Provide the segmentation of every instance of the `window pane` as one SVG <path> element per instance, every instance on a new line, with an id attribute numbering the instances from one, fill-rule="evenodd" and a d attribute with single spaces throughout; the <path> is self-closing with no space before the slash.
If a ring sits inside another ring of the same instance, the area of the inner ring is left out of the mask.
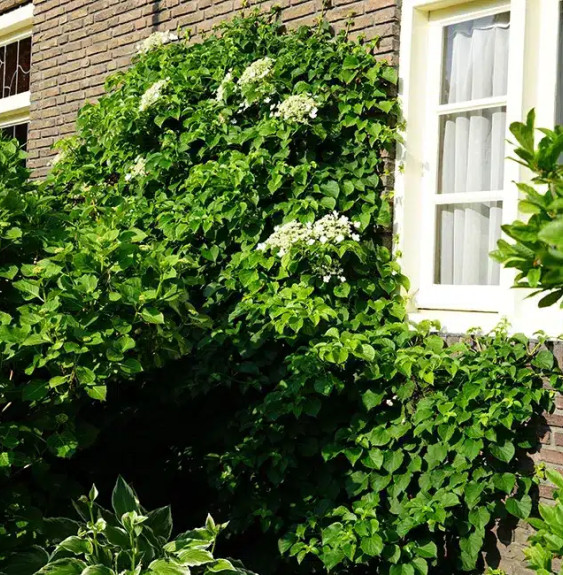
<path id="1" fill-rule="evenodd" d="M 26 38 L 1 47 L 0 48 L 0 98 L 4 98 L 18 94 L 29 90 L 29 83 L 31 56 L 31 38 Z"/>
<path id="2" fill-rule="evenodd" d="M 445 115 L 440 118 L 440 139 L 438 193 L 448 193 L 499 190 L 503 188 L 505 148 L 506 107 L 498 107 L 488 109 Z"/>
<path id="3" fill-rule="evenodd" d="M 441 97 L 441 104 L 468 101 L 483 98 L 506 95 L 507 85 L 509 30 L 509 12 L 504 13 L 447 26 L 444 31 L 443 70 Z"/>
<path id="4" fill-rule="evenodd" d="M 17 89 L 17 93 L 22 93 L 29 90 L 30 82 L 31 49 L 31 37 L 19 41 L 19 45 Z"/>
<path id="5" fill-rule="evenodd" d="M 4 137 L 12 138 L 16 138 L 25 151 L 26 147 L 28 134 L 28 129 L 29 123 L 25 122 L 20 124 L 0 128 Z"/>
<path id="6" fill-rule="evenodd" d="M 437 206 L 437 245 L 434 282 L 438 284 L 461 285 L 499 285 L 500 265 L 489 258 L 488 253 L 495 249 L 501 232 L 502 202 L 490 202 L 488 203 L 454 204 Z"/>

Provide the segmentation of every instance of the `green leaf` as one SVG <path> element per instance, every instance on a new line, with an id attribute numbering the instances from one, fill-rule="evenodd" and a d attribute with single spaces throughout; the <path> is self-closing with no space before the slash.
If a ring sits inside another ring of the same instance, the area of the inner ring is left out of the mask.
<path id="1" fill-rule="evenodd" d="M 360 62 L 358 58 L 356 56 L 350 55 L 345 58 L 342 66 L 344 70 L 357 68 L 360 66 Z"/>
<path id="2" fill-rule="evenodd" d="M 469 521 L 477 530 L 485 528 L 488 524 L 490 520 L 491 516 L 489 512 L 486 508 L 482 507 L 478 507 L 471 510 L 469 514 Z"/>
<path id="3" fill-rule="evenodd" d="M 90 541 L 76 536 L 70 536 L 58 544 L 58 548 L 67 550 L 77 555 L 84 554 L 91 554 L 93 549 Z"/>
<path id="4" fill-rule="evenodd" d="M 2 568 L 2 572 L 6 575 L 33 575 L 45 565 L 46 565 L 49 559 L 49 555 L 45 550 L 38 546 L 33 546 L 28 550 L 15 553 L 7 559 Z"/>
<path id="5" fill-rule="evenodd" d="M 384 544 L 382 539 L 379 535 L 375 534 L 370 536 L 361 538 L 360 546 L 363 552 L 367 555 L 373 557 L 379 556 L 383 549 Z"/>
<path id="6" fill-rule="evenodd" d="M 560 218 L 549 223 L 540 229 L 538 233 L 538 238 L 543 241 L 558 248 L 558 249 L 563 248 L 563 218 Z"/>
<path id="7" fill-rule="evenodd" d="M 107 390 L 106 386 L 100 385 L 96 385 L 98 386 L 94 386 L 86 388 L 86 393 L 92 398 L 99 401 L 105 401 L 107 396 Z"/>
<path id="8" fill-rule="evenodd" d="M 156 575 L 190 575 L 190 571 L 189 567 L 180 565 L 179 563 L 174 562 L 170 560 L 161 559 L 157 559 L 149 565 L 149 573 L 152 573 Z"/>
<path id="9" fill-rule="evenodd" d="M 209 563 L 214 561 L 212 553 L 207 550 L 202 549 L 198 548 L 189 548 L 179 552 L 178 557 L 181 563 L 188 566 L 197 566 Z"/>
<path id="10" fill-rule="evenodd" d="M 81 575 L 86 566 L 86 565 L 83 561 L 73 558 L 66 558 L 62 559 L 59 559 L 50 563 L 37 572 L 37 575 Z"/>
<path id="11" fill-rule="evenodd" d="M 171 510 L 170 506 L 166 506 L 154 510 L 148 513 L 145 525 L 151 528 L 155 535 L 162 537 L 167 541 L 170 537 L 173 527 Z"/>
<path id="12" fill-rule="evenodd" d="M 325 183 L 321 186 L 321 191 L 326 195 L 336 199 L 340 193 L 340 187 L 337 182 L 332 180 Z"/>
<path id="13" fill-rule="evenodd" d="M 529 516 L 532 509 L 532 501 L 530 495 L 525 495 L 518 499 L 515 497 L 508 498 L 505 505 L 508 512 L 517 517 L 521 519 L 527 519 Z"/>
<path id="14" fill-rule="evenodd" d="M 112 492 L 112 506 L 117 516 L 120 517 L 125 513 L 133 511 L 140 512 L 138 498 L 133 490 L 124 480 L 120 475 Z"/>
<path id="15" fill-rule="evenodd" d="M 551 370 L 554 364 L 554 356 L 550 351 L 546 350 L 542 350 L 534 357 L 532 361 L 532 365 L 541 368 L 539 369 Z"/>
<path id="16" fill-rule="evenodd" d="M 384 397 L 384 393 L 376 393 L 368 389 L 362 396 L 362 402 L 365 407 L 368 411 L 376 407 L 382 403 Z"/>
<path id="17" fill-rule="evenodd" d="M 154 308 L 143 308 L 140 314 L 144 321 L 151 324 L 164 324 L 164 317 L 163 313 Z"/>
<path id="18" fill-rule="evenodd" d="M 81 575 L 116 575 L 114 571 L 106 566 L 100 565 L 94 565 L 88 567 L 83 571 Z"/>
<path id="19" fill-rule="evenodd" d="M 217 259 L 220 252 L 219 248 L 215 245 L 214 245 L 209 248 L 202 248 L 201 253 L 204 258 L 210 261 L 215 262 Z"/>
<path id="20" fill-rule="evenodd" d="M 546 475 L 548 480 L 559 488 L 563 490 L 563 475 L 559 472 L 553 469 L 548 468 L 547 470 L 546 468 Z"/>
<path id="21" fill-rule="evenodd" d="M 507 463 L 511 461 L 515 454 L 515 448 L 512 442 L 506 439 L 503 444 L 492 444 L 490 447 L 491 454 L 496 458 L 502 461 Z"/>
<path id="22" fill-rule="evenodd" d="M 430 541 L 422 545 L 416 546 L 414 549 L 415 554 L 423 558 L 437 558 L 437 547 L 435 543 Z"/>
<path id="23" fill-rule="evenodd" d="M 406 564 L 392 565 L 389 572 L 390 575 L 415 575 L 415 571 L 414 566 L 411 562 Z"/>

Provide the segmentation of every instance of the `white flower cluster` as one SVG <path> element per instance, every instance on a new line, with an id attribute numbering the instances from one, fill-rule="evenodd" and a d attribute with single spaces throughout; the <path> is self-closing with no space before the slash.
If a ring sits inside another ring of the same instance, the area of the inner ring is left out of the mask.
<path id="1" fill-rule="evenodd" d="M 323 282 L 329 283 L 333 277 L 337 277 L 341 283 L 345 282 L 347 278 L 343 275 L 345 271 L 340 267 L 333 266 L 329 267 L 322 265 L 320 269 L 320 273 L 322 276 Z"/>
<path id="2" fill-rule="evenodd" d="M 163 32 L 155 32 L 148 37 L 143 41 L 136 45 L 136 50 L 137 54 L 144 54 L 152 50 L 161 46 L 169 43 L 178 40 L 178 36 L 170 31 Z"/>
<path id="3" fill-rule="evenodd" d="M 155 103 L 161 97 L 162 91 L 168 82 L 168 79 L 164 79 L 156 82 L 151 86 L 147 89 L 141 98 L 139 106 L 139 111 L 143 112 Z"/>
<path id="4" fill-rule="evenodd" d="M 218 102 L 222 102 L 225 98 L 225 94 L 227 85 L 232 82 L 232 73 L 230 70 L 225 76 L 218 88 L 216 95 L 216 99 Z"/>
<path id="5" fill-rule="evenodd" d="M 274 232 L 265 242 L 258 244 L 257 249 L 264 251 L 268 249 L 277 249 L 277 256 L 284 256 L 295 244 L 303 244 L 311 246 L 315 244 L 339 243 L 348 238 L 358 242 L 360 238 L 355 230 L 361 226 L 359 222 L 352 223 L 346 215 L 340 215 L 335 211 L 312 223 L 308 221 L 305 225 L 297 221 L 292 221 L 280 226 L 276 226 Z"/>
<path id="6" fill-rule="evenodd" d="M 266 57 L 255 61 L 246 68 L 238 81 L 238 85 L 243 89 L 248 86 L 256 83 L 264 79 L 271 74 L 274 62 L 270 57 Z"/>
<path id="7" fill-rule="evenodd" d="M 293 121 L 299 123 L 306 123 L 309 118 L 313 119 L 317 117 L 318 109 L 315 101 L 310 95 L 305 94 L 293 95 L 287 98 L 277 106 L 277 110 L 272 115 L 287 121 Z M 276 108 L 275 106 L 272 106 L 272 110 Z"/>
<path id="8" fill-rule="evenodd" d="M 138 156 L 135 161 L 129 172 L 125 176 L 125 180 L 128 182 L 135 178 L 145 176 L 146 174 L 146 161 L 142 156 Z"/>

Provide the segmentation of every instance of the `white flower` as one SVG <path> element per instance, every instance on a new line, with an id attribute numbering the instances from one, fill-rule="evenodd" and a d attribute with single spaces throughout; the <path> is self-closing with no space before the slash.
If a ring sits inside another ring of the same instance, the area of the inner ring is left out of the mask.
<path id="1" fill-rule="evenodd" d="M 265 98 L 264 101 L 266 103 L 270 103 L 271 101 L 271 96 L 270 98 L 269 96 Z"/>
<path id="2" fill-rule="evenodd" d="M 387 401 L 386 399 L 386 403 L 388 406 L 392 406 L 393 405 L 393 401 L 389 399 Z"/>
<path id="3" fill-rule="evenodd" d="M 260 251 L 264 251 L 266 248 L 266 243 L 262 242 L 257 245 L 257 249 Z"/>
<path id="4" fill-rule="evenodd" d="M 139 111 L 143 112 L 155 103 L 161 97 L 162 91 L 168 82 L 168 79 L 164 79 L 156 82 L 151 86 L 147 89 L 141 98 L 139 106 Z"/>
<path id="5" fill-rule="evenodd" d="M 128 182 L 135 178 L 145 176 L 146 174 L 145 168 L 146 166 L 146 161 L 142 156 L 137 156 L 135 162 L 128 173 L 125 176 L 125 180 Z"/>
<path id="6" fill-rule="evenodd" d="M 143 54 L 168 43 L 178 40 L 178 36 L 170 31 L 163 32 L 155 32 L 148 37 L 143 41 L 136 45 L 136 50 L 137 54 Z"/>
<path id="7" fill-rule="evenodd" d="M 326 284 L 327 283 L 330 281 L 331 277 L 331 275 L 327 275 L 323 276 L 323 280 Z"/>
<path id="8" fill-rule="evenodd" d="M 361 227 L 361 223 L 357 221 L 353 223 L 354 228 L 359 229 Z"/>
<path id="9" fill-rule="evenodd" d="M 272 71 L 274 62 L 269 56 L 255 61 L 246 68 L 238 81 L 238 85 L 243 89 L 251 85 L 255 84 L 268 77 Z"/>
<path id="10" fill-rule="evenodd" d="M 223 101 L 225 98 L 226 89 L 228 85 L 228 84 L 232 82 L 232 73 L 230 70 L 225 76 L 222 81 L 219 87 L 218 88 L 216 95 L 216 100 L 219 102 Z"/>
<path id="11" fill-rule="evenodd" d="M 304 94 L 290 96 L 278 105 L 277 111 L 273 116 L 280 117 L 287 121 L 291 121 L 299 123 L 307 123 L 307 117 L 314 118 L 317 116 L 318 110 L 315 100 L 310 95 Z"/>
<path id="12" fill-rule="evenodd" d="M 346 277 L 344 276 L 340 276 L 339 278 L 342 284 L 343 283 L 346 281 Z"/>
<path id="13" fill-rule="evenodd" d="M 360 236 L 353 231 L 354 227 L 347 216 L 334 211 L 314 222 L 303 223 L 296 221 L 292 221 L 279 226 L 275 226 L 274 231 L 266 241 L 260 244 L 258 249 L 271 249 L 278 250 L 278 256 L 286 253 L 295 245 L 312 246 L 317 243 L 322 244 L 339 243 L 349 238 L 359 242 Z M 341 271 L 338 271 L 331 275 L 341 275 Z"/>

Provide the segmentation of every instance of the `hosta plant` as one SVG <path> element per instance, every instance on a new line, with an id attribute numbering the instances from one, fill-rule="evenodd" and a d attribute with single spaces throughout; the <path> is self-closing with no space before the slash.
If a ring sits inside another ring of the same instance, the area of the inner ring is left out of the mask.
<path id="1" fill-rule="evenodd" d="M 36 546 L 25 552 L 10 557 L 1 573 L 5 575 L 191 575 L 202 575 L 217 573 L 225 575 L 250 574 L 238 561 L 215 558 L 213 554 L 217 536 L 226 525 L 219 525 L 208 515 L 205 526 L 171 537 L 173 527 L 170 506 L 148 511 L 142 507 L 133 489 L 120 477 L 115 486 L 111 499 L 113 510 L 109 512 L 97 503 L 98 492 L 95 486 L 74 504 L 80 519 L 76 522 L 62 519 L 54 520 L 67 532 L 74 528 L 74 532 L 56 543 L 52 548 L 44 549 Z"/>

